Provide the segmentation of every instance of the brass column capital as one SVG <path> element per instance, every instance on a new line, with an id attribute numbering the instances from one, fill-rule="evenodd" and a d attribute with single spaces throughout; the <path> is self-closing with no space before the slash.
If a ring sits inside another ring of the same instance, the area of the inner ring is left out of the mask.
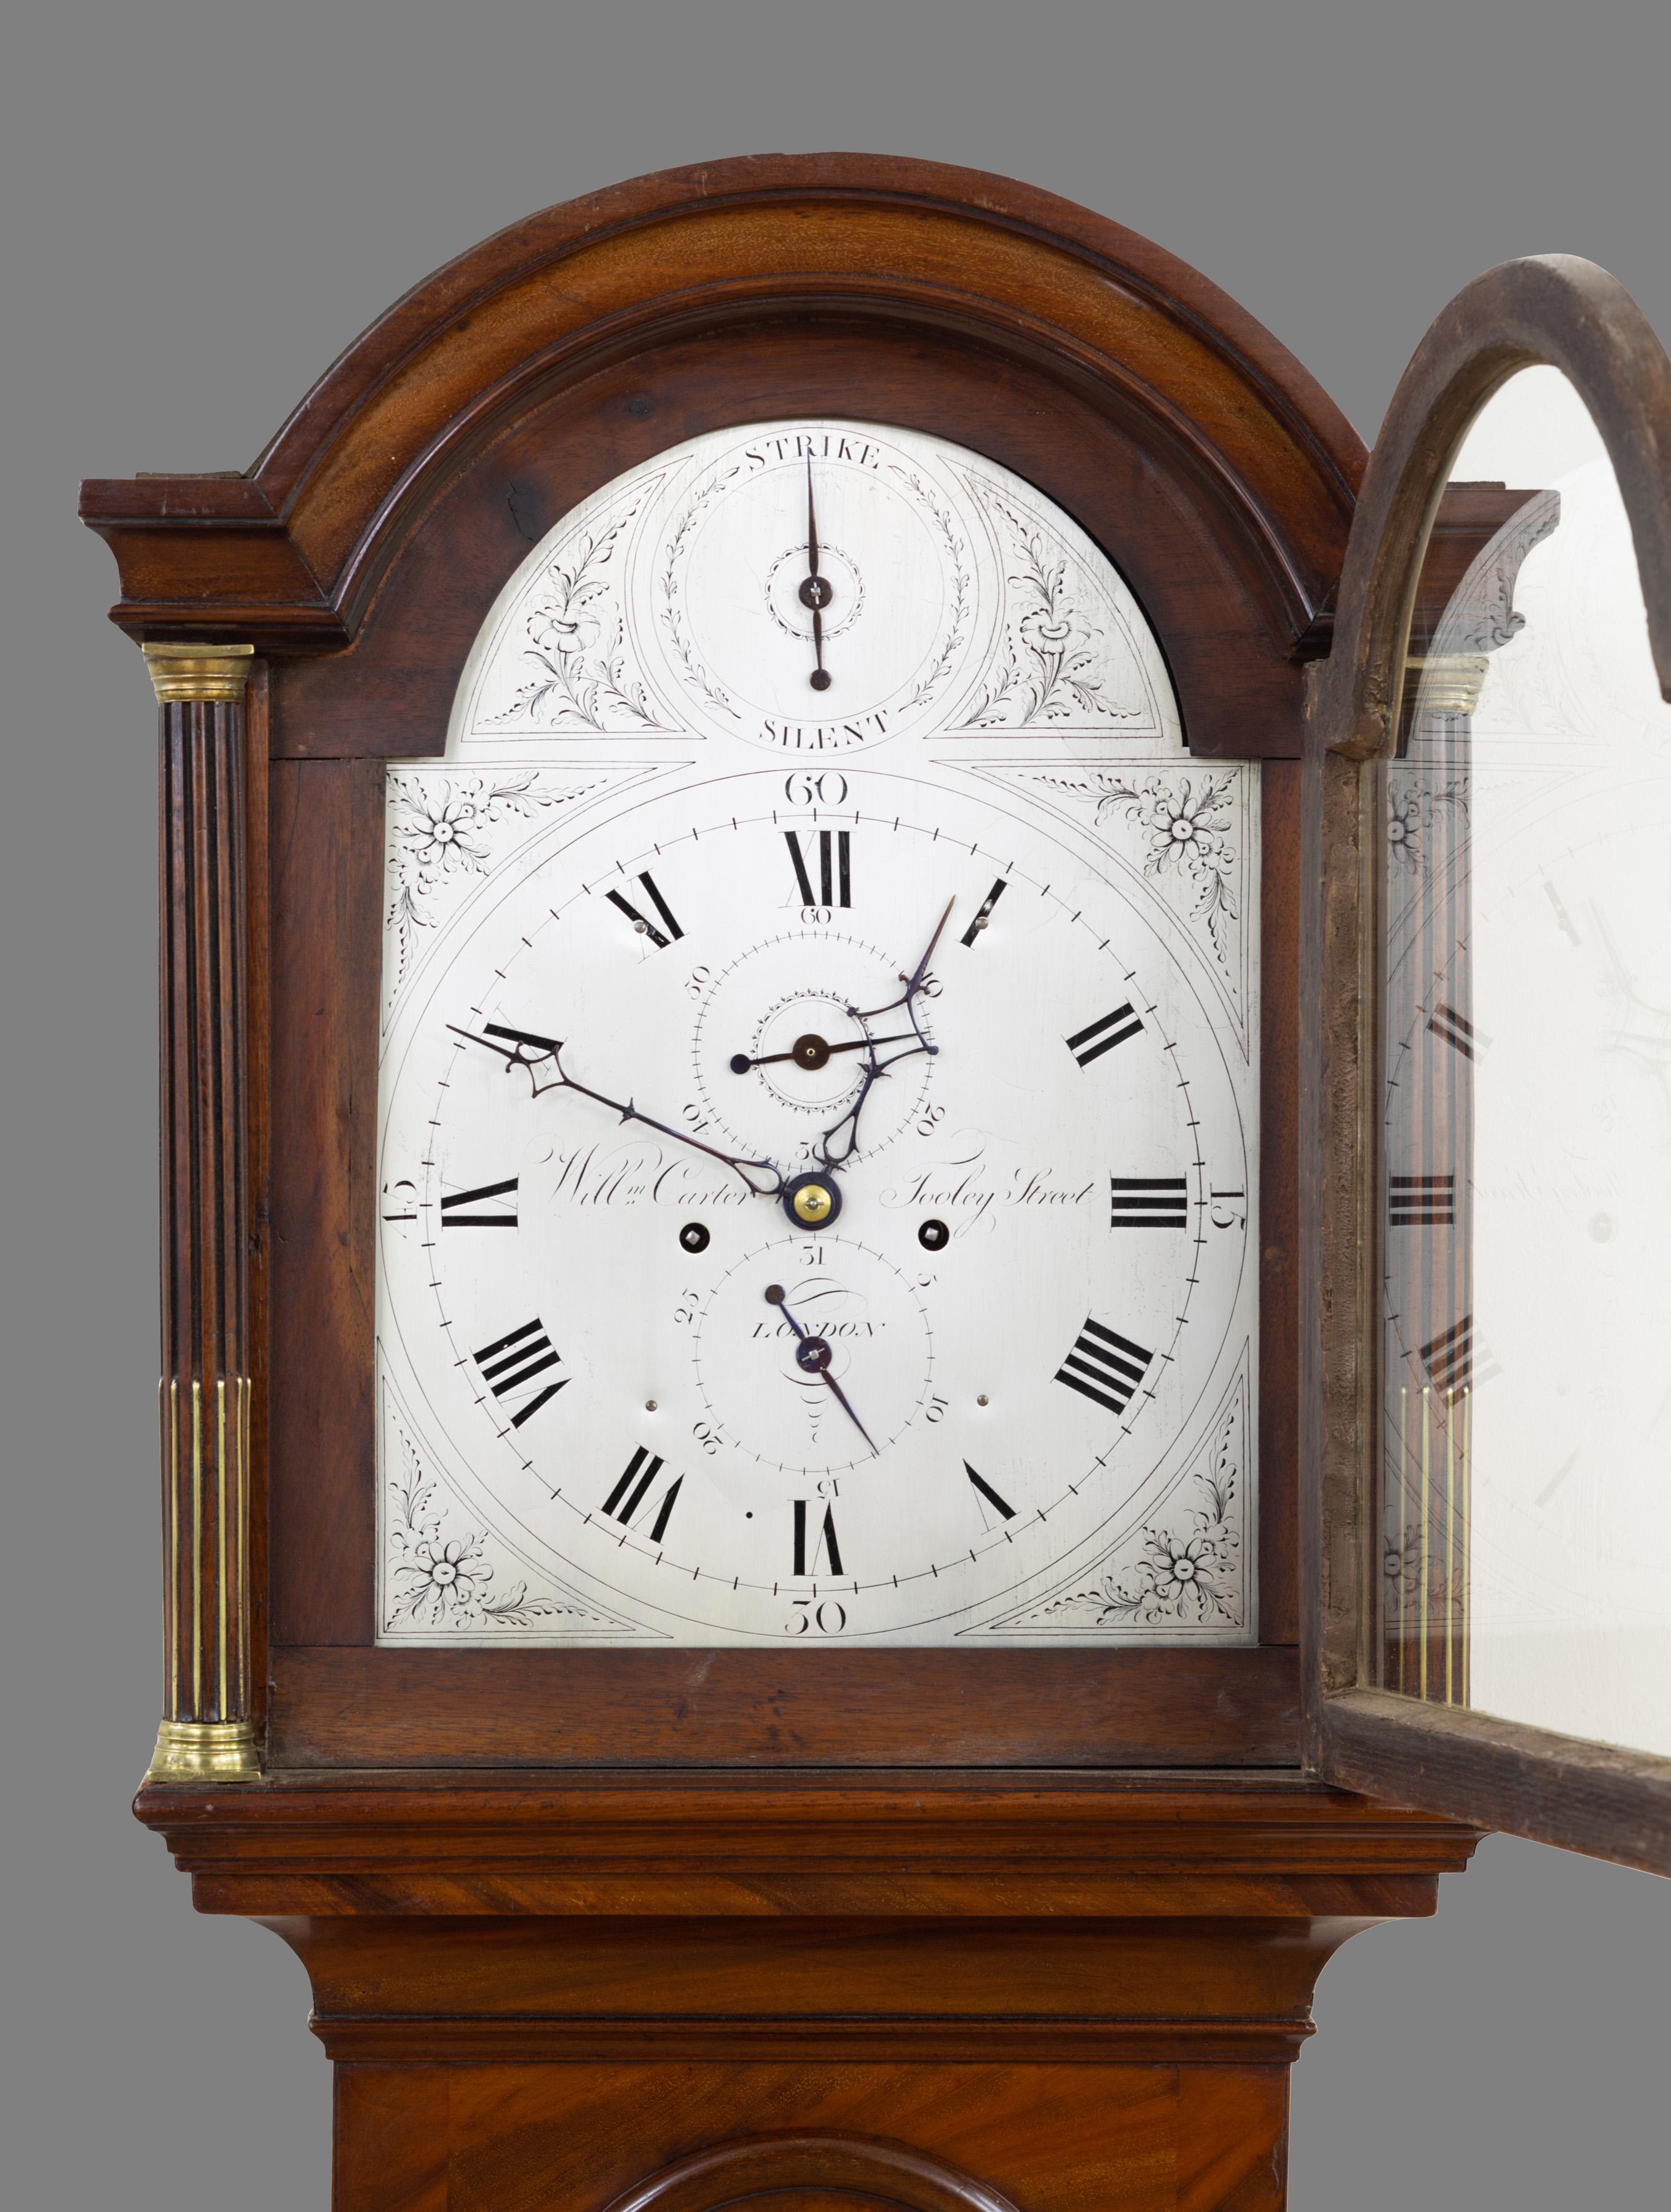
<path id="1" fill-rule="evenodd" d="M 142 645 L 159 704 L 187 702 L 241 702 L 245 696 L 254 649 L 253 645 L 185 642 L 158 642 Z"/>

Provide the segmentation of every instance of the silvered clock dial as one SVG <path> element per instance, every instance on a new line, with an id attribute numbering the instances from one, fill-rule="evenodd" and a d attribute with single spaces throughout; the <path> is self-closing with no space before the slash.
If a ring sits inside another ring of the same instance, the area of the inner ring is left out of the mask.
<path id="1" fill-rule="evenodd" d="M 910 433 L 856 422 L 773 422 L 702 437 L 611 483 L 556 527 L 505 589 L 465 671 L 446 759 L 390 770 L 380 1163 L 380 1638 L 392 1642 L 1253 1640 L 1257 771 L 1188 760 L 1159 650 L 1119 574 L 1060 509 L 992 462 Z"/>

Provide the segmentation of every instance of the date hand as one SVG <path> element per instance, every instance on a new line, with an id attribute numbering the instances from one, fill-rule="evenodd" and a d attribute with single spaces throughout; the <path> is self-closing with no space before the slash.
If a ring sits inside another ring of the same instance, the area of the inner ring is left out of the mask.
<path id="1" fill-rule="evenodd" d="M 823 611 L 830 604 L 834 595 L 829 581 L 819 574 L 819 556 L 811 459 L 808 454 L 806 465 L 807 485 L 807 544 L 808 574 L 799 587 L 799 599 L 811 612 L 816 666 L 809 679 L 811 688 L 822 691 L 829 688 L 832 679 L 823 661 Z"/>
<path id="2" fill-rule="evenodd" d="M 633 1101 L 622 1102 L 594 1090 L 565 1073 L 561 1064 L 562 1041 L 489 1023 L 481 1035 L 447 1024 L 455 1035 L 498 1054 L 510 1067 L 521 1066 L 529 1075 L 532 1096 L 536 1097 L 555 1090 L 570 1090 L 618 1113 L 623 1121 L 636 1121 L 718 1160 L 735 1171 L 753 1194 L 775 1199 L 784 1198 L 788 1181 L 769 1159 L 750 1159 L 723 1152 L 696 1137 L 639 1111 Z"/>
<path id="3" fill-rule="evenodd" d="M 783 1286 L 775 1284 L 767 1286 L 763 1297 L 778 1308 L 797 1337 L 796 1362 L 803 1371 L 817 1376 L 826 1383 L 871 1449 L 873 1455 L 878 1455 L 878 1449 L 841 1387 L 829 1370 L 832 1353 L 826 1340 L 810 1334 L 795 1318 L 787 1305 Z"/>

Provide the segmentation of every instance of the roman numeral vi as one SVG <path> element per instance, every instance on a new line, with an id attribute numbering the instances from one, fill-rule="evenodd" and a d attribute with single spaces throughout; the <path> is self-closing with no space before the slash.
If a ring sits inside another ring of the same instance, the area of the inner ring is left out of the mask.
<path id="1" fill-rule="evenodd" d="M 793 1575 L 799 1578 L 818 1574 L 820 1558 L 827 1558 L 829 1574 L 838 1577 L 844 1575 L 833 1516 L 833 1508 L 824 1507 L 821 1525 L 812 1529 L 809 1566 L 808 1501 L 799 1499 L 793 1501 Z"/>

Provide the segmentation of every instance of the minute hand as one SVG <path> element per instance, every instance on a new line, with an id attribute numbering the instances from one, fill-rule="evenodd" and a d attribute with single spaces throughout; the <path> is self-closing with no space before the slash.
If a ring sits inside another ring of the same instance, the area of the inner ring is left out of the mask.
<path id="1" fill-rule="evenodd" d="M 878 1058 L 877 1047 L 904 1039 L 872 1039 L 867 1031 L 862 1042 L 869 1047 L 869 1058 L 856 1095 L 843 1116 L 821 1136 L 818 1155 L 822 1167 L 832 1171 L 847 1164 L 856 1149 L 859 1120 L 872 1085 L 900 1061 L 920 1053 L 933 1056 L 939 1050 L 923 1034 L 914 1002 L 925 987 L 930 962 L 956 902 L 949 898 L 922 955 L 910 975 L 902 971 L 899 979 L 905 987 L 900 996 L 876 1009 L 846 1008 L 847 1014 L 862 1025 L 903 1006 L 911 1024 L 914 1041 L 884 1060 Z"/>
<path id="2" fill-rule="evenodd" d="M 562 1088 L 572 1091 L 618 1113 L 623 1121 L 636 1121 L 720 1161 L 738 1174 L 751 1194 L 775 1199 L 782 1196 L 787 1179 L 771 1161 L 730 1154 L 639 1110 L 633 1101 L 621 1102 L 567 1075 L 561 1065 L 562 1042 L 488 1023 L 482 1036 L 448 1024 L 453 1034 L 495 1053 L 511 1066 L 520 1066 L 528 1073 L 532 1097 Z M 494 1042 L 495 1037 L 509 1041 L 506 1043 Z M 544 1073 L 548 1061 L 551 1073 Z"/>

